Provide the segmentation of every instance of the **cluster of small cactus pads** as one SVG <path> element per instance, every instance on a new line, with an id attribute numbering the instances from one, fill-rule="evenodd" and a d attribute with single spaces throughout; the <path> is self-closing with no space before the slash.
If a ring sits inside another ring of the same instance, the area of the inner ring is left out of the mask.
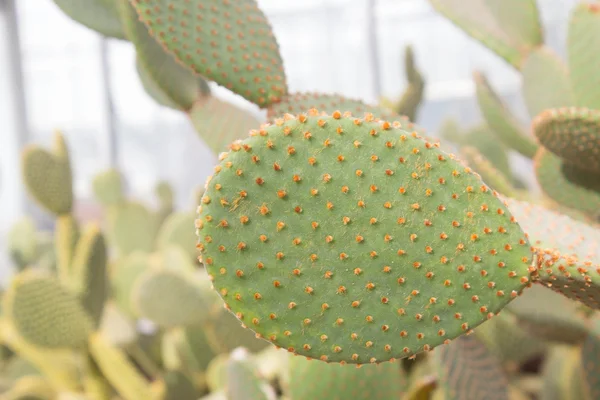
<path id="1" fill-rule="evenodd" d="M 325 93 L 289 93 L 279 47 L 266 17 L 253 0 L 53 0 L 71 18 L 105 36 L 130 41 L 136 49 L 136 65 L 143 87 L 159 104 L 185 112 L 205 143 L 218 155 L 218 163 L 189 211 L 175 211 L 174 194 L 167 182 L 157 183 L 154 201 L 142 202 L 128 198 L 120 171 L 113 169 L 99 174 L 91 184 L 102 213 L 101 223 L 77 217 L 70 155 L 65 137 L 57 131 L 52 149 L 30 144 L 22 153 L 22 177 L 30 195 L 42 209 L 55 217 L 54 233 L 40 232 L 29 218 L 16 224 L 9 234 L 9 251 L 17 271 L 4 293 L 0 321 L 0 391 L 3 399 L 181 399 L 461 399 L 600 399 L 600 257 L 596 254 L 600 239 L 597 225 L 600 113 L 593 87 L 599 80 L 593 51 L 600 36 L 600 7 L 593 3 L 576 6 L 570 22 L 568 68 L 544 44 L 535 0 L 430 0 L 434 8 L 524 74 L 524 96 L 533 118 L 531 136 L 524 131 L 481 74 L 475 74 L 478 100 L 486 122 L 463 135 L 455 123 L 445 124 L 442 134 L 449 142 L 434 141 L 413 123 L 424 91 L 424 78 L 415 68 L 411 48 L 406 50 L 407 91 L 397 104 L 383 98 L 380 107 Z M 535 195 L 511 172 L 508 154 L 511 148 L 533 160 L 543 196 Z M 211 95 L 210 84 L 222 85 L 267 112 L 264 121 Z M 461 161 L 445 149 L 458 143 Z M 151 321 L 152 329 L 139 329 L 138 321 Z"/>

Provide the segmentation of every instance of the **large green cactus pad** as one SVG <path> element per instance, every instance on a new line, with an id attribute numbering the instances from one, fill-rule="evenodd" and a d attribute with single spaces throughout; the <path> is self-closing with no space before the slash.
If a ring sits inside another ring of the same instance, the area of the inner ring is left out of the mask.
<path id="1" fill-rule="evenodd" d="M 190 117 L 195 129 L 201 138 L 215 154 L 227 150 L 227 146 L 234 141 L 247 136 L 248 132 L 259 124 L 259 121 L 247 111 L 232 104 L 214 97 L 208 97 L 208 98 L 198 101 L 189 112 Z"/>
<path id="2" fill-rule="evenodd" d="M 600 109 L 600 92 L 596 89 L 600 84 L 600 73 L 596 66 L 598 62 L 597 56 L 600 49 L 600 4 L 584 1 L 574 7 L 570 18 L 567 43 L 568 51 L 568 63 L 577 106 Z"/>
<path id="3" fill-rule="evenodd" d="M 521 128 L 519 123 L 506 106 L 494 91 L 485 77 L 479 73 L 475 73 L 474 78 L 476 85 L 477 99 L 481 110 L 487 123 L 501 141 L 523 155 L 530 158 L 534 156 L 537 146 L 533 139 Z"/>
<path id="4" fill-rule="evenodd" d="M 541 47 L 533 51 L 525 61 L 522 71 L 523 79 L 523 94 L 528 111 L 530 115 L 536 115 L 549 108 L 554 108 L 572 105 L 575 103 L 573 91 L 570 80 L 569 72 L 564 62 L 549 48 L 545 47 Z"/>
<path id="5" fill-rule="evenodd" d="M 66 14 L 74 20 L 87 27 L 105 36 L 121 39 L 125 39 L 125 35 L 118 15 L 117 4 L 117 0 L 54 0 L 57 6 Z"/>
<path id="6" fill-rule="evenodd" d="M 497 358 L 489 351 L 483 343 L 474 336 L 463 336 L 448 345 L 436 349 L 435 357 L 439 378 L 438 384 L 443 388 L 446 400 L 479 399 L 502 400 L 508 400 L 508 381 L 502 370 Z"/>
<path id="7" fill-rule="evenodd" d="M 476 147 L 466 146 L 460 149 L 460 154 L 468 165 L 480 174 L 484 182 L 492 188 L 505 195 L 510 196 L 518 195 L 515 189 L 511 184 L 503 173 L 494 167 L 491 162 L 482 155 Z"/>
<path id="8" fill-rule="evenodd" d="M 289 116 L 270 126 L 253 132 L 251 137 L 232 146 L 232 151 L 223 156 L 207 186 L 197 225 L 203 259 L 216 288 L 232 311 L 251 329 L 279 346 L 302 355 L 334 361 L 364 363 L 407 357 L 445 342 L 477 326 L 515 297 L 527 281 L 528 243 L 518 225 L 492 191 L 477 176 L 430 143 L 392 123 L 374 120 L 372 114 L 360 119 L 334 112 L 331 117 L 312 110 L 309 115 Z"/>
<path id="9" fill-rule="evenodd" d="M 313 92 L 297 92 L 284 97 L 281 101 L 270 106 L 268 110 L 268 118 L 271 120 L 282 117 L 287 113 L 294 114 L 305 113 L 313 108 L 330 113 L 339 110 L 343 112 L 348 111 L 358 115 L 362 115 L 366 112 L 372 113 L 376 118 L 385 119 L 392 119 L 399 118 L 399 116 L 387 109 L 382 107 L 369 105 L 357 99 L 347 98 L 343 96 L 335 94 L 325 94 Z"/>
<path id="10" fill-rule="evenodd" d="M 534 119 L 532 129 L 541 144 L 547 149 L 562 158 L 568 163 L 576 166 L 581 169 L 593 171 L 600 174 L 600 111 L 583 108 L 561 108 L 545 110 Z"/>
<path id="11" fill-rule="evenodd" d="M 175 109 L 189 110 L 198 98 L 210 93 L 207 83 L 201 78 L 196 76 L 191 69 L 180 64 L 171 54 L 167 53 L 157 41 L 149 34 L 148 29 L 144 23 L 140 22 L 138 14 L 128 0 L 119 0 L 119 10 L 128 39 L 132 41 L 136 49 L 138 68 L 141 80 L 149 94 L 153 95 L 152 88 L 156 88 L 161 95 L 157 99 L 160 104 L 167 106 L 175 105 Z"/>
<path id="12" fill-rule="evenodd" d="M 537 10 L 534 0 L 513 0 L 500 2 L 496 0 L 429 0 L 435 9 L 455 24 L 466 33 L 480 42 L 516 68 L 520 68 L 529 50 L 542 43 L 542 37 Z"/>
<path id="13" fill-rule="evenodd" d="M 86 343 L 88 336 L 92 329 L 91 321 L 76 297 L 59 284 L 55 279 L 31 271 L 22 273 L 13 278 L 11 285 L 5 296 L 3 310 L 21 336 L 30 343 L 41 347 L 52 348 L 80 347 Z"/>
<path id="14" fill-rule="evenodd" d="M 600 260 L 598 249 L 600 249 L 600 236 L 596 227 L 574 220 L 569 217 L 546 209 L 540 206 L 514 200 L 509 200 L 508 206 L 523 228 L 528 233 L 531 243 L 536 249 L 535 265 L 540 282 L 572 299 L 579 301 L 594 309 L 600 309 Z"/>
<path id="15" fill-rule="evenodd" d="M 40 205 L 50 212 L 58 215 L 70 212 L 73 204 L 73 197 L 71 169 L 67 146 L 61 133 L 56 132 L 52 151 L 50 152 L 36 145 L 28 145 L 22 153 L 22 172 L 25 185 L 31 195 Z"/>
<path id="16" fill-rule="evenodd" d="M 346 365 L 328 364 L 312 360 L 308 360 L 299 356 L 292 356 L 289 362 L 289 399 L 294 400 L 310 399 L 321 400 L 378 400 L 401 399 L 406 389 L 407 379 L 400 363 L 396 362 L 388 362 L 377 365 L 367 365 L 357 368 L 353 365 Z"/>
<path id="17" fill-rule="evenodd" d="M 204 77 L 226 87 L 250 101 L 262 107 L 277 101 L 287 93 L 286 80 L 282 61 L 277 43 L 267 19 L 254 0 L 220 0 L 216 1 L 198 0 L 130 0 L 153 36 L 182 63 Z"/>
<path id="18" fill-rule="evenodd" d="M 537 180 L 543 192 L 549 197 L 560 204 L 582 212 L 592 217 L 597 217 L 600 209 L 600 181 L 597 173 L 589 172 L 565 163 L 558 157 L 541 146 L 534 159 L 534 167 Z"/>

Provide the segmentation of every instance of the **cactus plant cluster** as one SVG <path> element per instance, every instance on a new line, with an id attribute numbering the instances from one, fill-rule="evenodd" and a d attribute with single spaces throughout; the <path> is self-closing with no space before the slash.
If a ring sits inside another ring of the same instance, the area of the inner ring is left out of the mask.
<path id="1" fill-rule="evenodd" d="M 596 366 L 600 357 L 600 288 L 599 231 L 595 222 L 596 124 L 593 57 L 598 7 L 587 3 L 576 8 L 571 19 L 568 68 L 544 45 L 534 0 L 430 0 L 435 8 L 523 73 L 525 98 L 533 115 L 532 136 L 527 135 L 481 74 L 475 74 L 479 102 L 486 121 L 461 142 L 460 127 L 447 125 L 444 136 L 463 145 L 458 158 L 445 150 L 447 143 L 433 140 L 412 122 L 424 85 L 409 49 L 406 70 L 410 85 L 401 107 L 374 106 L 333 94 L 289 92 L 279 46 L 266 17 L 254 0 L 54 0 L 68 16 L 105 36 L 130 41 L 136 50 L 136 65 L 146 90 L 159 104 L 185 112 L 207 146 L 220 155 L 212 173 L 190 211 L 174 211 L 174 194 L 166 182 L 156 185 L 157 208 L 127 196 L 119 170 L 104 171 L 91 182 L 97 202 L 103 206 L 103 221 L 83 226 L 74 215 L 73 170 L 65 137 L 57 132 L 52 150 L 31 144 L 22 151 L 22 177 L 32 198 L 56 220 L 52 235 L 38 232 L 31 221 L 23 221 L 11 231 L 10 253 L 18 270 L 3 295 L 1 319 L 1 394 L 8 399 L 306 399 L 596 399 L 599 392 Z M 523 187 L 509 170 L 508 148 L 534 159 L 537 175 L 547 197 L 540 198 Z M 221 85 L 267 112 L 265 121 L 211 95 L 211 86 Z M 140 320 L 152 322 L 150 332 L 135 328 Z"/>

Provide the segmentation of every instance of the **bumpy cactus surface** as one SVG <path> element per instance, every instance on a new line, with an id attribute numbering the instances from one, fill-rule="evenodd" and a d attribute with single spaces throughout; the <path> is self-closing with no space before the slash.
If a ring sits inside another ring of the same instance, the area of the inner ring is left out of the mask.
<path id="1" fill-rule="evenodd" d="M 201 252 L 216 289 L 240 320 L 264 338 L 295 353 L 330 361 L 364 363 L 407 357 L 447 341 L 479 325 L 518 294 L 528 281 L 529 243 L 501 201 L 475 175 L 428 142 L 397 125 L 374 120 L 369 114 L 363 119 L 340 114 L 320 115 L 315 109 L 308 115 L 289 116 L 272 126 L 252 132 L 250 139 L 234 144 L 230 153 L 222 157 L 204 196 L 198 223 Z"/>

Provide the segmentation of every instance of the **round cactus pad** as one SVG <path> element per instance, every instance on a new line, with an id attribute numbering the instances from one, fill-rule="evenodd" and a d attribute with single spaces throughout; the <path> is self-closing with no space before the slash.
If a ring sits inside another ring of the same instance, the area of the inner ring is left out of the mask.
<path id="1" fill-rule="evenodd" d="M 460 163 L 414 133 L 403 130 L 400 124 L 375 120 L 370 113 L 359 119 L 336 111 L 326 116 L 313 109 L 305 115 L 287 116 L 251 133 L 248 139 L 233 144 L 229 153 L 222 155 L 204 195 L 197 222 L 200 252 L 214 285 L 232 312 L 258 335 L 294 353 L 331 362 L 366 363 L 406 357 L 434 347 L 474 328 L 499 310 L 521 291 L 528 279 L 529 245 L 523 232 L 495 193 Z"/>

